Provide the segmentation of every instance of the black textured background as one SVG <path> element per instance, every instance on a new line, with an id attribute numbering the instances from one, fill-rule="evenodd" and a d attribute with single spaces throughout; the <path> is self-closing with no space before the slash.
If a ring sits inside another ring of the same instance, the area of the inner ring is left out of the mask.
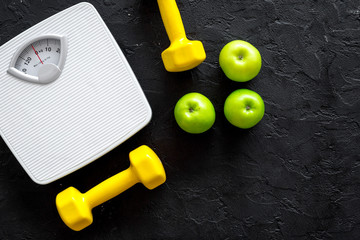
<path id="1" fill-rule="evenodd" d="M 92 0 L 93 4 L 101 15 L 123 51 L 139 80 L 153 109 L 153 118 L 149 125 L 129 140 L 102 158 L 76 172 L 44 187 L 33 183 L 1 139 L 0 142 L 0 239 L 360 239 L 360 234 L 360 58 L 360 0 L 312 0 L 177 0 L 189 38 L 203 41 L 208 58 L 196 69 L 181 73 L 167 73 L 159 56 L 169 43 L 155 0 Z M 71 185 L 84 192 L 103 180 L 128 167 L 128 153 L 143 143 L 152 147 L 162 159 L 167 173 L 167 183 L 152 191 L 139 184 L 94 210 L 94 224 L 80 232 L 73 232 L 65 226 L 59 217 L 54 203 L 56 194 Z M 44 19 L 80 1 L 66 0 L 0 0 L 0 45 Z M 263 58 L 263 66 L 259 76 L 247 83 L 232 83 L 222 72 L 218 63 L 219 52 L 226 43 L 236 39 L 248 41 L 258 48 Z M 217 118 L 212 130 L 200 135 L 190 135 L 179 129 L 173 117 L 173 108 L 179 98 L 192 90 L 207 96 L 215 106 Z M 259 93 L 265 101 L 266 113 L 259 125 L 249 130 L 241 130 L 229 125 L 223 114 L 223 104 L 229 93 L 240 88 L 248 88 Z"/>

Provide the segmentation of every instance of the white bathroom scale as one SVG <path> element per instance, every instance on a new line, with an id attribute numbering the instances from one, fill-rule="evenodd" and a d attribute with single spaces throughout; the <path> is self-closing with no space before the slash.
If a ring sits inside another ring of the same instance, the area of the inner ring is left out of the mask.
<path id="1" fill-rule="evenodd" d="M 111 33 L 94 7 L 88 3 L 80 3 L 57 14 L 39 23 L 17 36 L 0 47 L 0 134 L 14 155 L 33 181 L 39 184 L 46 184 L 58 179 L 90 163 L 119 145 L 144 127 L 151 120 L 151 109 L 141 88 L 127 61 Z"/>

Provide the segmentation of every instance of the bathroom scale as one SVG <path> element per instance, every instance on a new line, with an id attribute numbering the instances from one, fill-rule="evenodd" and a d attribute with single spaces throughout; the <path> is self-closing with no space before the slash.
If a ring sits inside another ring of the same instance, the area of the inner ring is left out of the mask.
<path id="1" fill-rule="evenodd" d="M 129 138 L 145 126 L 151 120 L 151 109 L 138 81 L 114 38 L 95 8 L 90 3 L 80 3 L 54 15 L 23 32 L 0 47 L 0 134 L 16 158 L 32 180 L 39 184 L 46 184 L 56 180 L 90 163 L 108 152 Z"/>

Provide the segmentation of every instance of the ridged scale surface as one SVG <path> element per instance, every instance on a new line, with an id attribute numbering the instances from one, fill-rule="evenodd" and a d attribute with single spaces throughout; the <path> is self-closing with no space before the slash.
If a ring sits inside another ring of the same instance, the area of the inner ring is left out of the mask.
<path id="1" fill-rule="evenodd" d="M 65 175 L 96 159 L 118 145 L 146 125 L 150 119 L 151 111 L 146 99 L 134 75 L 120 49 L 95 9 L 91 5 L 82 3 L 64 11 L 36 25 L 0 47 L 2 57 L 0 61 L 0 132 L 14 154 L 33 180 L 39 183 L 48 183 Z M 63 72 L 59 79 L 49 85 L 42 85 L 25 82 L 17 79 L 6 72 L 13 55 L 22 42 L 42 34 L 54 34 L 65 35 L 68 40 L 68 54 Z"/>

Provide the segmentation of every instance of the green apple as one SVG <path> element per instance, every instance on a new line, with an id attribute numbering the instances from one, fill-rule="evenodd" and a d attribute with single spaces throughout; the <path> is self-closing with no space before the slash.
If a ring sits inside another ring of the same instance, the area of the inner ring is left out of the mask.
<path id="1" fill-rule="evenodd" d="M 176 121 L 180 128 L 189 133 L 197 134 L 202 133 L 206 131 L 211 128 L 215 121 L 215 110 L 213 105 L 208 98 L 203 95 L 199 93 L 188 93 L 179 99 L 175 107 L 174 112 L 175 117 Z"/>
<path id="2" fill-rule="evenodd" d="M 253 91 L 246 89 L 238 89 L 231 93 L 227 98 L 224 105 L 224 113 L 226 118 L 231 124 L 235 126 L 243 129 L 247 129 L 252 127 L 256 125 L 263 117 L 265 112 L 265 108 L 264 103 L 260 95 Z"/>
<path id="3" fill-rule="evenodd" d="M 260 53 L 254 46 L 247 42 L 240 40 L 235 40 L 230 42 L 224 46 L 220 53 L 219 60 L 219 64 L 226 76 L 230 79 L 234 81 L 241 82 L 245 82 L 250 80 L 254 78 L 259 72 L 261 68 L 262 62 Z"/>

